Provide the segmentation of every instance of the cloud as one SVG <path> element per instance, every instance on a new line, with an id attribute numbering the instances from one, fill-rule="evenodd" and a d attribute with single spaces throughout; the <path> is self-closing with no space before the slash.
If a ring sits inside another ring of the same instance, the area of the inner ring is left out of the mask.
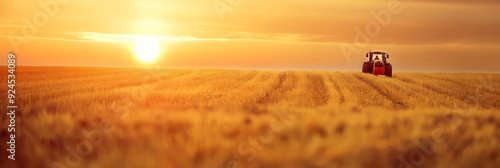
<path id="1" fill-rule="evenodd" d="M 180 42 L 207 41 L 257 41 L 280 42 L 296 42 L 300 43 L 307 42 L 318 42 L 313 39 L 319 38 L 319 36 L 313 36 L 302 34 L 265 34 L 246 32 L 216 32 L 218 31 L 210 32 L 203 31 L 194 34 L 191 36 L 151 36 L 159 39 L 165 42 Z M 32 37 L 34 38 L 50 40 L 81 41 L 90 42 L 122 43 L 134 42 L 137 38 L 146 36 L 148 35 L 130 34 L 114 34 L 95 32 L 72 32 L 68 33 L 65 33 L 65 38 L 37 37 Z"/>
<path id="2" fill-rule="evenodd" d="M 441 1 L 437 2 L 423 1 L 408 1 L 400 0 L 403 11 L 398 14 L 392 14 L 389 25 L 385 27 L 381 26 L 379 35 L 370 39 L 373 44 L 419 45 L 424 44 L 448 44 L 452 43 L 475 44 L 500 44 L 500 19 L 497 15 L 498 11 L 498 5 L 491 5 L 500 1 L 464 1 L 457 3 L 453 1 Z M 358 0 L 346 2 L 333 1 L 329 2 L 323 1 L 306 2 L 292 1 L 273 4 L 269 2 L 264 5 L 252 5 L 260 10 L 248 9 L 231 12 L 227 24 L 233 25 L 232 31 L 241 31 L 265 34 L 299 34 L 308 37 L 306 41 L 318 42 L 337 43 L 341 42 L 352 43 L 357 34 L 354 29 L 359 28 L 363 31 L 368 23 L 377 21 L 370 12 L 378 12 L 387 9 L 387 1 L 366 1 Z"/>
<path id="3" fill-rule="evenodd" d="M 90 2 L 76 0 L 72 5 L 65 6 L 59 16 L 40 32 L 40 37 L 67 38 L 62 35 L 44 36 L 44 31 L 59 32 L 75 32 L 71 38 L 93 41 L 108 42 L 122 42 L 131 41 L 134 34 L 153 36 L 160 36 L 167 41 L 240 40 L 298 42 L 323 43 L 352 43 L 357 34 L 354 30 L 357 26 L 363 30 L 366 24 L 375 20 L 370 12 L 387 9 L 387 0 L 364 0 L 342 1 L 320 0 L 315 1 L 285 0 L 266 1 L 264 0 L 246 1 L 229 12 L 225 13 L 226 21 L 220 21 L 210 1 L 202 2 L 191 0 L 158 1 L 160 0 L 118 2 L 114 0 L 108 1 L 95 1 Z M 484 0 L 474 1 L 460 0 L 456 1 L 448 0 L 439 0 L 435 1 L 427 0 L 399 0 L 404 10 L 399 14 L 392 15 L 390 24 L 386 27 L 382 27 L 379 36 L 371 38 L 373 44 L 392 44 L 407 45 L 459 43 L 468 44 L 500 44 L 500 19 L 497 15 L 499 0 Z M 2 31 L 19 32 L 20 23 L 9 21 L 9 25 L 0 23 Z M 32 6 L 37 6 L 30 3 L 14 2 L 4 2 L 9 8 Z M 19 20 L 25 15 L 10 15 L 0 16 L 0 20 Z"/>

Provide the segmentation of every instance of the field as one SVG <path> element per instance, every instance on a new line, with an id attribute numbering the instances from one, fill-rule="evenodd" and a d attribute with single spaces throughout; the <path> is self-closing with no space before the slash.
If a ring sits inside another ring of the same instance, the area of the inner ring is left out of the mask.
<path id="1" fill-rule="evenodd" d="M 69 167 L 222 167 L 418 167 L 497 167 L 500 163 L 500 74 L 442 73 L 395 73 L 394 78 L 379 77 L 356 72 L 303 71 L 201 70 L 188 70 L 112 68 L 17 67 L 18 126 L 16 163 L 6 159 L 6 145 L 8 133 L 3 127 L 0 131 L 1 149 L 0 167 Z M 6 87 L 1 86 L 1 109 L 3 114 L 6 109 Z M 0 83 L 6 83 L 6 68 L 2 66 Z M 1 115 L 0 125 L 6 127 L 8 122 L 7 116 Z"/>

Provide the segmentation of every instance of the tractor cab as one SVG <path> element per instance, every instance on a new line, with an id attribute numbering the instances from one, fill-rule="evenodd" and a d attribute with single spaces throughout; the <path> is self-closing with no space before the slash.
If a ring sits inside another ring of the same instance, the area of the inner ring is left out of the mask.
<path id="1" fill-rule="evenodd" d="M 388 77 L 392 77 L 392 65 L 388 62 L 389 54 L 387 53 L 378 51 L 374 52 L 371 51 L 366 54 L 366 56 L 368 59 L 365 63 L 364 61 L 362 72 L 365 73 L 371 73 L 375 75 L 384 75 Z"/>

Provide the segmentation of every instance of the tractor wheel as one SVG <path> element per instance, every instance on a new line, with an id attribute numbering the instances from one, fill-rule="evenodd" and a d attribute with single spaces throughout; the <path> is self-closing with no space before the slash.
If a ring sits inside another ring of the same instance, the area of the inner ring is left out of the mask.
<path id="1" fill-rule="evenodd" d="M 372 70 L 369 62 L 364 62 L 362 70 L 363 73 L 372 73 Z"/>
<path id="2" fill-rule="evenodd" d="M 387 77 L 392 77 L 393 75 L 392 70 L 392 66 L 389 62 L 387 65 L 386 63 L 385 74 Z"/>

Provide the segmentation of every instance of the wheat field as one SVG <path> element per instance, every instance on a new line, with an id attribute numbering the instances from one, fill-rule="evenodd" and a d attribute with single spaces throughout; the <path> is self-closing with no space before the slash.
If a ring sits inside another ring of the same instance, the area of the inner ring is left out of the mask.
<path id="1" fill-rule="evenodd" d="M 468 167 L 495 167 L 500 165 L 500 74 L 450 73 L 395 73 L 393 78 L 379 77 L 357 72 L 309 71 L 200 70 L 181 70 L 124 68 L 30 67 L 17 67 L 17 103 L 19 107 L 18 119 L 16 163 L 6 159 L 7 132 L 3 127 L 0 131 L 2 149 L 0 167 L 53 167 L 57 168 L 82 167 L 115 167 L 119 168 L 138 167 L 198 167 L 220 168 L 253 167 Z M 0 126 L 8 125 L 7 116 L 1 115 Z M 6 95 L 7 86 L 1 88 L 2 100 Z M 6 67 L 2 67 L 0 76 L 6 76 Z M 3 112 L 7 102 L 2 101 L 1 107 Z M 6 78 L 1 78 L 0 83 L 6 83 Z"/>

